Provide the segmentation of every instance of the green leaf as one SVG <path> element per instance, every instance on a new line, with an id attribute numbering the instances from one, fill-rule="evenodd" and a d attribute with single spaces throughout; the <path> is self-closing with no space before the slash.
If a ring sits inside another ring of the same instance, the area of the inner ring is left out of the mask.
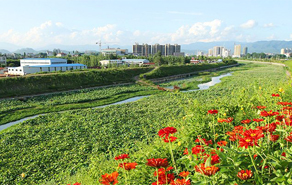
<path id="1" fill-rule="evenodd" d="M 209 156 L 206 161 L 205 163 L 205 167 L 211 166 L 211 156 Z"/>

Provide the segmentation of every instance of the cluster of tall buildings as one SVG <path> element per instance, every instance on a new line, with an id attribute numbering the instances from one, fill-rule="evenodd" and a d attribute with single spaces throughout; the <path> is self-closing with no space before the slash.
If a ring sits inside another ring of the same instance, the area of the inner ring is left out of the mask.
<path id="1" fill-rule="evenodd" d="M 231 56 L 237 58 L 235 57 L 240 57 L 247 54 L 248 52 L 248 48 L 246 47 L 244 47 L 242 53 L 241 50 L 241 45 L 234 45 L 234 51 L 232 56 L 231 50 L 228 49 L 222 46 L 216 46 L 208 50 L 208 56 L 220 57 L 224 57 L 223 58 Z M 203 54 L 198 52 L 198 55 L 202 55 Z"/>
<path id="2" fill-rule="evenodd" d="M 159 44 L 150 45 L 146 44 L 139 45 L 138 43 L 135 43 L 135 45 L 133 45 L 133 55 L 140 56 L 145 56 L 154 55 L 160 51 L 162 56 L 171 56 L 169 55 L 178 56 L 184 56 L 184 54 L 185 53 L 181 52 L 181 46 L 177 44 L 172 45 L 170 44 L 161 45 Z"/>
<path id="3" fill-rule="evenodd" d="M 226 57 L 230 56 L 231 52 L 232 51 L 227 49 L 227 48 L 220 46 L 216 46 L 208 50 L 208 56 L 221 57 Z"/>
<path id="4" fill-rule="evenodd" d="M 290 57 L 291 52 L 292 54 L 292 49 L 290 48 L 282 48 L 281 50 L 281 54 L 286 55 L 286 57 Z"/>

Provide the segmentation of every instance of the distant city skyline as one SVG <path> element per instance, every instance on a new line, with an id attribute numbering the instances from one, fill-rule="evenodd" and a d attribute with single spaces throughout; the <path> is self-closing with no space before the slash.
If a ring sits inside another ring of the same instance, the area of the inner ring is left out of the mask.
<path id="1" fill-rule="evenodd" d="M 69 45 L 81 45 L 94 44 L 100 40 L 108 45 L 133 45 L 135 42 L 152 44 L 161 43 L 169 43 L 188 44 L 198 42 L 228 41 L 249 42 L 253 42 L 263 40 L 284 40 L 288 41 L 292 40 L 292 22 L 289 20 L 292 1 L 288 0 L 247 0 L 243 1 L 239 0 L 225 0 L 221 1 L 213 0 L 183 0 L 179 1 L 169 0 L 151 0 L 147 1 L 131 0 L 27 0 L 0 0 L 1 4 L 5 5 L 0 12 L 1 19 L 0 36 L 0 42 L 12 44 L 24 47 L 29 47 L 38 48 L 56 44 Z"/>

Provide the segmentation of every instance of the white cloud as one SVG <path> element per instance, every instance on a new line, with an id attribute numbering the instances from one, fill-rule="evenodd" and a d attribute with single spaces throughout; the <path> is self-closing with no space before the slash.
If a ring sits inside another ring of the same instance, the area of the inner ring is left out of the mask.
<path id="1" fill-rule="evenodd" d="M 0 34 L 0 39 L 2 42 L 6 42 L 27 47 L 40 47 L 59 43 L 65 45 L 81 45 L 94 44 L 100 40 L 107 45 L 112 45 L 116 44 L 123 45 L 130 45 L 136 43 L 134 42 L 151 44 L 160 43 L 170 43 L 187 44 L 195 42 L 227 41 L 233 40 L 240 41 L 252 41 L 257 39 L 256 35 L 249 35 L 240 28 L 232 25 L 225 25 L 222 20 L 216 19 L 215 20 L 203 22 L 196 22 L 190 25 L 183 25 L 179 27 L 174 31 L 167 33 L 148 31 L 144 31 L 138 30 L 132 31 L 121 29 L 118 25 L 112 24 L 105 25 L 103 26 L 80 30 L 69 28 L 61 22 L 57 22 L 47 21 L 30 29 L 24 33 L 17 32 L 16 30 L 11 29 L 4 33 Z M 251 21 L 250 27 L 256 24 L 255 22 Z M 292 33 L 290 37 L 292 38 Z"/>
<path id="2" fill-rule="evenodd" d="M 276 26 L 272 23 L 266 23 L 268 24 L 264 24 L 264 27 L 268 28 L 269 27 L 274 27 Z"/>
<path id="3" fill-rule="evenodd" d="M 247 22 L 240 25 L 241 28 L 243 28 L 247 29 L 255 27 L 257 24 L 258 23 L 254 20 L 248 20 Z"/>
<path id="4" fill-rule="evenodd" d="M 218 35 L 220 35 L 220 29 L 222 22 L 221 20 L 215 19 L 215 20 L 208 22 L 198 22 L 190 26 L 191 25 L 186 25 L 182 26 L 174 33 L 170 34 L 172 43 L 173 42 L 184 42 L 189 43 L 199 41 L 203 41 L 207 39 L 210 40 L 214 40 L 212 41 L 218 40 Z"/>

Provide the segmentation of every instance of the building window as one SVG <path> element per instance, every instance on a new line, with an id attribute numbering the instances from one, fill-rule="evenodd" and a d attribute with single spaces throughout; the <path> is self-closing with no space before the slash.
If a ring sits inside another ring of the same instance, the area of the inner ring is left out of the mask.
<path id="1" fill-rule="evenodd" d="M 42 67 L 40 67 L 40 71 L 42 72 Z"/>
<path id="2" fill-rule="evenodd" d="M 54 67 L 55 71 L 57 71 L 56 68 L 57 67 Z"/>

